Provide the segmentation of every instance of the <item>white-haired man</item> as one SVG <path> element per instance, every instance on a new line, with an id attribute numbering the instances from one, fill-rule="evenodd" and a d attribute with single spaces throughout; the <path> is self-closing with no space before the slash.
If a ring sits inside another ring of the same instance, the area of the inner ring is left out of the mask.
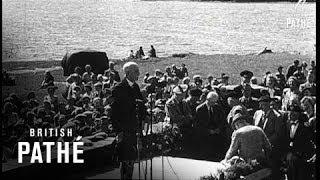
<path id="1" fill-rule="evenodd" d="M 136 160 L 137 154 L 136 144 L 137 140 L 137 133 L 140 133 L 141 122 L 145 117 L 146 113 L 146 109 L 143 103 L 138 102 L 143 102 L 143 98 L 139 87 L 136 82 L 138 79 L 140 74 L 138 65 L 133 62 L 128 62 L 124 64 L 123 69 L 125 76 L 123 80 L 119 83 L 113 87 L 111 94 L 113 101 L 111 105 L 111 119 L 114 130 L 117 132 L 117 151 L 119 159 L 121 162 L 120 170 L 121 174 L 121 179 L 132 179 L 134 161 Z"/>
<path id="2" fill-rule="evenodd" d="M 208 156 L 207 158 L 217 158 L 213 156 L 219 155 L 219 153 L 223 152 L 226 145 L 224 140 L 226 136 L 225 131 L 227 123 L 226 122 L 226 115 L 224 110 L 218 102 L 219 97 L 217 93 L 212 91 L 207 94 L 206 101 L 198 106 L 196 109 L 196 117 L 194 125 L 197 133 L 197 138 L 199 138 L 199 149 L 201 155 Z"/>

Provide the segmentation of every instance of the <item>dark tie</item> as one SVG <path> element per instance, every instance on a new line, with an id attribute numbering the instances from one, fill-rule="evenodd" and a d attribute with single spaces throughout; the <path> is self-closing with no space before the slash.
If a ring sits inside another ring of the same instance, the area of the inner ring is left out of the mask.
<path id="1" fill-rule="evenodd" d="M 259 122 L 259 127 L 263 129 L 265 121 L 265 113 L 264 111 L 261 117 L 260 124 Z"/>
<path id="2" fill-rule="evenodd" d="M 183 112 L 183 103 L 181 102 L 179 102 L 179 108 L 181 112 L 182 114 Z"/>
<path id="3" fill-rule="evenodd" d="M 211 107 L 209 107 L 209 114 L 211 120 L 213 116 L 213 108 Z"/>

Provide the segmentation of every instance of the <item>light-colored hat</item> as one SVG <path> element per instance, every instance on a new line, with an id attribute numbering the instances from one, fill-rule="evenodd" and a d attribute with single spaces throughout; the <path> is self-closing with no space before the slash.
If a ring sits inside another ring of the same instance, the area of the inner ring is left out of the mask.
<path id="1" fill-rule="evenodd" d="M 184 84 L 179 84 L 181 85 L 178 85 L 174 88 L 173 88 L 172 92 L 176 94 L 181 94 L 186 92 L 188 88 L 188 86 Z"/>
<path id="2" fill-rule="evenodd" d="M 193 79 L 201 79 L 201 76 L 199 75 L 195 75 L 194 74 Z"/>
<path id="3" fill-rule="evenodd" d="M 231 125 L 234 126 L 235 122 L 240 121 L 238 120 L 243 120 L 247 121 L 247 117 L 248 118 L 246 115 L 242 115 L 241 113 L 236 113 L 238 114 L 235 114 L 232 120 L 232 121 Z"/>
<path id="4" fill-rule="evenodd" d="M 94 84 L 94 87 L 101 86 L 101 88 L 103 84 L 100 82 L 98 82 Z"/>

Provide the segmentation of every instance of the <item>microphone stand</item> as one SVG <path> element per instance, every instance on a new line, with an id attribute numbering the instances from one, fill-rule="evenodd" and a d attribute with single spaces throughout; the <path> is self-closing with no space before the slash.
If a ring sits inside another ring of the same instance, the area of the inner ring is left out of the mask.
<path id="1" fill-rule="evenodd" d="M 141 171 L 140 164 L 140 151 L 139 144 L 141 133 L 141 126 L 140 128 L 141 124 L 140 125 L 141 121 L 139 114 L 139 101 L 136 101 L 136 117 L 138 121 L 138 132 L 136 133 L 137 137 L 137 142 L 136 142 L 138 160 L 138 174 L 139 178 L 138 179 L 140 180 Z"/>
<path id="2" fill-rule="evenodd" d="M 153 94 L 153 92 L 150 97 L 150 111 L 151 109 L 150 113 L 151 111 L 150 126 L 150 134 L 153 139 L 152 123 L 153 115 L 153 106 L 152 108 L 153 102 L 153 96 L 152 98 Z M 151 180 L 153 179 L 152 174 L 152 155 L 150 158 L 151 163 L 150 166 L 150 178 Z"/>
<path id="3" fill-rule="evenodd" d="M 164 162 L 163 151 L 163 147 L 161 147 L 161 158 L 162 172 L 162 180 L 164 180 Z M 163 136 L 163 127 L 164 119 L 163 119 L 161 127 L 161 133 Z"/>

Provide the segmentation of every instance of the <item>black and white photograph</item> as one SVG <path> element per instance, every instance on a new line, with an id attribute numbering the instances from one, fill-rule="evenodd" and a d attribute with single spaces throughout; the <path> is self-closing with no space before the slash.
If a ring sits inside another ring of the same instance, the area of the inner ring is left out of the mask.
<path id="1" fill-rule="evenodd" d="M 97 179 L 180 180 L 318 180 L 316 157 L 317 147 L 316 108 L 316 0 L 2 0 L 2 72 L 1 77 L 2 89 L 1 130 L 2 179 Z"/>

